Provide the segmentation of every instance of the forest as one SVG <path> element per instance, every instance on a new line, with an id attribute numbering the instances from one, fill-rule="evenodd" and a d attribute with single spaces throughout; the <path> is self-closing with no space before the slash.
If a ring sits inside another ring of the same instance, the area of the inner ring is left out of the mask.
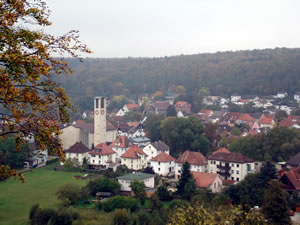
<path id="1" fill-rule="evenodd" d="M 220 52 L 208 54 L 184 55 L 168 57 L 152 58 L 112 58 L 108 59 L 100 58 L 85 58 L 81 64 L 75 59 L 67 59 L 70 67 L 73 69 L 73 76 L 60 76 L 60 82 L 66 90 L 75 106 L 83 110 L 92 108 L 92 98 L 97 95 L 110 98 L 114 96 L 123 94 L 128 97 L 135 99 L 139 94 L 144 93 L 152 94 L 159 90 L 167 94 L 168 87 L 179 85 L 183 85 L 188 95 L 194 95 L 199 92 L 199 88 L 208 88 L 211 95 L 216 95 L 229 96 L 233 94 L 246 95 L 268 95 L 283 91 L 293 94 L 299 90 L 300 84 L 300 49 L 275 48 L 275 49 L 256 50 L 229 52 Z"/>

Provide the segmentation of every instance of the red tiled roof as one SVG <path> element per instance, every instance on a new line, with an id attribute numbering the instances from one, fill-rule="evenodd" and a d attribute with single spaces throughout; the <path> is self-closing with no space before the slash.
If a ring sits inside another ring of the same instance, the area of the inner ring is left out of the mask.
<path id="1" fill-rule="evenodd" d="M 211 154 L 213 155 L 220 152 L 227 153 L 231 153 L 228 149 L 223 147 L 224 148 L 221 148 Z"/>
<path id="2" fill-rule="evenodd" d="M 291 120 L 287 119 L 283 119 L 285 120 L 280 121 L 280 126 L 283 127 L 291 127 L 296 124 L 295 123 L 295 122 Z"/>
<path id="3" fill-rule="evenodd" d="M 220 153 L 216 153 L 208 157 L 209 160 L 214 160 L 226 162 L 232 162 L 243 163 L 252 162 L 254 161 L 250 159 L 240 153 L 236 153 L 236 152 L 231 153 L 219 152 Z"/>
<path id="4" fill-rule="evenodd" d="M 138 108 L 138 105 L 136 104 L 126 104 L 126 107 L 130 110 L 137 108 Z"/>
<path id="5" fill-rule="evenodd" d="M 97 155 L 108 155 L 117 153 L 110 148 L 110 147 L 103 143 L 102 143 L 100 144 L 99 144 L 96 146 L 95 147 L 90 153 L 90 154 Z"/>
<path id="6" fill-rule="evenodd" d="M 211 114 L 212 116 L 213 111 L 211 110 L 206 109 L 202 109 L 202 111 L 201 109 L 199 113 L 201 114 L 205 114 L 208 118 Z"/>
<path id="7" fill-rule="evenodd" d="M 187 104 L 190 104 L 185 101 L 178 101 L 177 103 L 176 101 L 175 107 L 183 107 Z"/>
<path id="8" fill-rule="evenodd" d="M 257 120 L 255 119 L 248 114 L 242 113 L 244 114 L 240 114 L 240 117 L 239 115 L 238 120 L 250 122 L 253 121 L 253 122 Z"/>
<path id="9" fill-rule="evenodd" d="M 155 157 L 150 160 L 150 161 L 165 162 L 175 161 L 175 158 L 174 158 L 166 153 L 164 152 L 162 152 Z"/>
<path id="10" fill-rule="evenodd" d="M 217 174 L 213 173 L 196 172 L 192 171 L 191 172 L 195 180 L 196 186 L 200 188 L 208 188 L 215 180 L 217 176 Z"/>
<path id="11" fill-rule="evenodd" d="M 285 176 L 286 176 L 293 186 L 295 190 L 300 191 L 300 167 L 292 169 L 284 174 L 280 179 L 280 180 Z"/>
<path id="12" fill-rule="evenodd" d="M 125 148 L 129 147 L 129 141 L 127 137 L 125 136 L 121 136 L 119 137 L 115 140 L 114 140 L 110 146 L 111 147 Z"/>
<path id="13" fill-rule="evenodd" d="M 147 156 L 147 154 L 143 152 L 143 150 L 137 146 L 136 145 L 132 145 L 121 157 L 122 158 L 129 158 L 136 159 L 141 157 L 138 155 L 143 155 Z"/>
<path id="14" fill-rule="evenodd" d="M 169 106 L 170 105 L 168 101 L 157 101 L 154 103 L 154 107 L 158 109 L 159 110 L 167 110 L 167 109 Z"/>
<path id="15" fill-rule="evenodd" d="M 71 146 L 68 150 L 65 151 L 65 153 L 84 153 L 92 151 L 81 142 L 76 142 L 75 144 Z"/>
<path id="16" fill-rule="evenodd" d="M 206 157 L 205 157 L 199 152 L 195 152 L 186 150 L 176 161 L 176 163 L 183 163 L 187 161 L 189 164 L 198 165 L 207 165 L 207 161 Z"/>
<path id="17" fill-rule="evenodd" d="M 273 118 L 263 117 L 260 121 L 261 124 L 267 124 L 271 125 L 273 121 Z"/>

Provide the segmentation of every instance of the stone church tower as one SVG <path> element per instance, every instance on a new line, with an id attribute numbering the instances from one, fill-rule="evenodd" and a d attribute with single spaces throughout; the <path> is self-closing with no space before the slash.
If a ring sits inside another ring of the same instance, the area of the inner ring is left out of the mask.
<path id="1" fill-rule="evenodd" d="M 105 143 L 107 141 L 106 132 L 106 99 L 103 97 L 94 97 L 94 146 L 95 146 L 101 143 Z"/>

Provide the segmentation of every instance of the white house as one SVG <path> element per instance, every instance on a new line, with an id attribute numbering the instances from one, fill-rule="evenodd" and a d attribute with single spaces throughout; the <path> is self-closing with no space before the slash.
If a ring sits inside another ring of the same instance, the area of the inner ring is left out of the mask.
<path id="1" fill-rule="evenodd" d="M 121 186 L 121 191 L 131 192 L 130 184 L 135 180 L 141 181 L 144 182 L 145 186 L 148 188 L 154 188 L 154 179 L 155 175 L 154 174 L 140 173 L 130 173 L 132 174 L 128 174 L 121 176 L 117 177 L 117 179 Z"/>
<path id="2" fill-rule="evenodd" d="M 125 104 L 116 114 L 116 116 L 124 116 L 126 113 L 135 109 L 138 109 L 138 105 L 136 104 Z"/>
<path id="3" fill-rule="evenodd" d="M 113 150 L 117 153 L 116 157 L 117 161 L 121 161 L 121 155 L 125 153 L 128 150 L 129 146 L 129 141 L 128 137 L 124 136 L 121 136 L 117 138 L 116 139 L 110 146 L 112 149 Z"/>
<path id="4" fill-rule="evenodd" d="M 256 172 L 255 168 L 255 164 L 254 161 L 246 157 L 240 153 L 231 153 L 228 149 L 222 148 L 210 155 L 208 158 L 209 172 L 212 173 L 216 173 L 220 175 L 223 179 L 236 181 L 238 182 L 244 179 L 247 174 Z"/>
<path id="5" fill-rule="evenodd" d="M 150 160 L 151 166 L 156 174 L 158 174 L 164 176 L 168 176 L 168 174 L 174 173 L 175 159 L 176 158 L 174 158 L 166 153 L 167 152 L 162 152 Z"/>
<path id="6" fill-rule="evenodd" d="M 294 100 L 296 100 L 299 104 L 300 100 L 300 92 L 296 92 L 294 95 Z"/>
<path id="7" fill-rule="evenodd" d="M 231 102 L 236 102 L 240 100 L 241 98 L 242 97 L 238 95 L 235 95 L 231 96 Z"/>
<path id="8" fill-rule="evenodd" d="M 163 152 L 166 152 L 169 156 L 169 146 L 162 141 L 157 141 L 149 144 L 144 147 L 143 150 L 148 156 L 147 155 L 147 160 L 149 163 L 150 159 L 151 159 L 155 157 L 159 154 Z"/>
<path id="9" fill-rule="evenodd" d="M 115 163 L 116 161 L 116 157 L 117 153 L 110 148 L 110 147 L 103 143 L 96 145 L 95 147 L 90 153 L 89 151 L 90 157 L 89 165 L 90 165 L 96 168 L 108 168 L 110 164 Z"/>
<path id="10" fill-rule="evenodd" d="M 278 92 L 277 95 L 274 96 L 274 98 L 278 98 L 282 99 L 288 96 L 287 92 Z"/>
<path id="11" fill-rule="evenodd" d="M 222 191 L 223 187 L 223 180 L 220 175 L 219 175 L 215 173 L 211 173 L 195 172 L 193 171 L 191 172 L 195 180 L 196 186 L 198 188 L 204 189 L 212 191 L 212 193 L 218 193 Z"/>
<path id="12" fill-rule="evenodd" d="M 75 144 L 71 146 L 68 150 L 65 151 L 66 157 L 66 159 L 74 160 L 78 161 L 78 162 L 81 166 L 83 163 L 84 157 L 87 161 L 88 162 L 90 157 L 89 152 L 92 150 L 90 149 L 80 142 L 76 142 Z"/>
<path id="13" fill-rule="evenodd" d="M 207 160 L 200 152 L 186 151 L 175 161 L 175 179 L 178 179 L 180 175 L 183 163 L 187 161 L 190 165 L 191 166 L 190 169 L 191 171 L 202 172 L 206 172 L 208 171 L 207 164 Z"/>
<path id="14" fill-rule="evenodd" d="M 125 153 L 121 155 L 121 163 L 122 165 L 126 165 L 129 169 L 135 170 L 139 170 L 144 169 L 147 165 L 147 159 L 146 161 L 147 154 L 144 153 L 142 149 L 135 145 L 132 145 Z"/>
<path id="15" fill-rule="evenodd" d="M 132 128 L 128 131 L 128 135 L 130 138 L 145 137 L 145 133 L 143 124 L 141 123 L 138 124 L 138 125 Z"/>

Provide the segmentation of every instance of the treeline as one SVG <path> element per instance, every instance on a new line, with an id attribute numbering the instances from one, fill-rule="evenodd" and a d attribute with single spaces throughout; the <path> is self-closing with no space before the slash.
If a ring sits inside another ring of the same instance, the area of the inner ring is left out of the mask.
<path id="1" fill-rule="evenodd" d="M 276 49 L 231 52 L 220 52 L 212 54 L 184 55 L 170 57 L 152 58 L 96 59 L 86 59 L 81 63 L 74 59 L 68 59 L 69 64 L 74 71 L 74 76 L 62 76 L 60 81 L 75 104 L 83 110 L 92 108 L 92 98 L 97 95 L 102 95 L 108 97 L 124 94 L 129 97 L 135 97 L 141 93 L 153 93 L 158 90 L 164 91 L 166 94 L 168 87 L 175 85 L 183 85 L 187 91 L 187 95 L 192 95 L 198 92 L 201 87 L 208 88 L 212 95 L 220 95 L 227 96 L 237 93 L 241 95 L 255 94 L 260 95 L 266 95 L 273 94 L 280 91 L 286 91 L 293 93 L 299 90 L 300 82 L 299 78 L 300 72 L 300 49 L 296 49 L 276 48 Z"/>

